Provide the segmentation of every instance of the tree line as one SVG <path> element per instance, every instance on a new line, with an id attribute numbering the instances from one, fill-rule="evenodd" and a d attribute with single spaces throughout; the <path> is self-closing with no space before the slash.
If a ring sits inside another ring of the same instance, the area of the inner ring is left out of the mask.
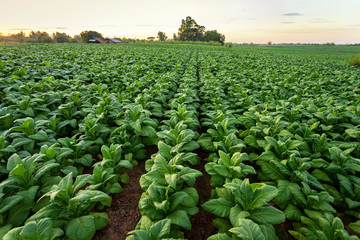
<path id="1" fill-rule="evenodd" d="M 82 31 L 80 34 L 73 37 L 65 33 L 57 32 L 50 35 L 50 34 L 46 32 L 36 31 L 31 31 L 27 37 L 24 32 L 13 34 L 6 36 L 0 35 L 0 42 L 8 42 L 31 43 L 78 43 L 82 42 L 84 43 L 88 42 L 91 38 L 99 38 L 104 39 L 103 35 L 96 31 Z M 197 24 L 195 20 L 189 16 L 182 20 L 178 32 L 173 34 L 173 41 L 200 42 L 213 42 L 217 43 L 224 44 L 225 40 L 225 35 L 218 33 L 217 30 L 212 30 L 206 31 L 204 26 Z M 165 33 L 160 30 L 157 35 L 157 39 L 160 41 L 165 41 L 169 40 Z M 128 38 L 116 38 L 125 43 L 136 42 L 140 40 Z"/>

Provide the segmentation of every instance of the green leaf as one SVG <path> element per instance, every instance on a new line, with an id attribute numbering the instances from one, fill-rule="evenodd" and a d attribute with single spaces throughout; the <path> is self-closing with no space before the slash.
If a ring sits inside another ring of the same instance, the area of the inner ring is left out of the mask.
<path id="1" fill-rule="evenodd" d="M 250 135 L 249 135 L 244 138 L 244 142 L 248 145 L 257 149 L 258 147 L 259 149 L 259 145 L 257 144 L 257 140 L 254 136 Z"/>
<path id="2" fill-rule="evenodd" d="M 259 157 L 258 160 L 266 161 L 275 160 L 277 159 L 275 154 L 273 152 L 269 151 L 267 151 L 263 152 Z"/>
<path id="3" fill-rule="evenodd" d="M 185 146 L 181 149 L 184 151 L 191 152 L 199 148 L 200 147 L 199 143 L 195 142 L 196 141 L 192 141 L 188 143 L 184 145 Z"/>
<path id="4" fill-rule="evenodd" d="M 88 183 L 91 177 L 91 175 L 87 174 L 84 174 L 77 176 L 75 182 L 73 186 L 73 188 L 72 192 L 76 192 L 86 184 Z"/>
<path id="5" fill-rule="evenodd" d="M 287 149 L 291 149 L 290 150 L 298 148 L 304 144 L 304 142 L 297 140 L 291 140 L 291 141 L 287 143 Z"/>
<path id="6" fill-rule="evenodd" d="M 278 180 L 278 193 L 274 200 L 274 202 L 278 205 L 285 204 L 291 200 L 291 193 L 289 189 L 289 187 L 291 182 L 287 180 Z"/>
<path id="7" fill-rule="evenodd" d="M 19 156 L 15 153 L 11 155 L 7 162 L 7 171 L 9 172 L 13 170 L 18 164 L 22 163 L 22 162 Z"/>
<path id="8" fill-rule="evenodd" d="M 143 126 L 145 127 L 141 128 L 141 135 L 144 136 L 150 137 L 155 136 L 156 136 L 156 131 L 153 127 L 149 126 Z M 137 128 L 136 130 L 138 130 Z"/>
<path id="9" fill-rule="evenodd" d="M 93 216 L 94 216 L 94 222 L 96 231 L 97 230 L 102 228 L 106 226 L 110 221 L 110 220 L 107 213 L 105 212 L 90 212 L 89 214 Z"/>
<path id="10" fill-rule="evenodd" d="M 291 183 L 289 186 L 289 189 L 292 195 L 296 201 L 305 206 L 306 206 L 307 202 L 307 201 L 304 196 L 304 194 L 303 194 L 299 185 L 295 183 Z"/>
<path id="11" fill-rule="evenodd" d="M 26 224 L 21 232 L 21 236 L 25 238 L 31 239 L 46 240 L 50 240 L 52 235 L 53 223 L 51 219 L 50 218 L 46 218 L 38 221 L 39 222 L 32 221 Z"/>
<path id="12" fill-rule="evenodd" d="M 232 233 L 233 233 L 238 237 L 243 240 L 264 240 L 265 238 L 259 226 L 260 225 L 258 225 L 252 221 L 247 219 L 241 219 L 239 227 L 232 228 L 228 231 Z"/>
<path id="13" fill-rule="evenodd" d="M 205 209 L 204 210 L 212 213 L 220 217 L 224 217 L 229 218 L 231 209 L 234 205 L 234 203 L 222 198 L 218 198 L 220 199 L 213 199 L 208 201 L 201 206 Z"/>
<path id="14" fill-rule="evenodd" d="M 252 210 L 261 207 L 267 202 L 271 200 L 275 197 L 277 196 L 278 192 L 277 188 L 272 186 L 267 185 L 263 185 L 262 187 L 256 189 L 253 196 L 251 204 L 246 208 Z"/>
<path id="15" fill-rule="evenodd" d="M 315 169 L 312 173 L 312 176 L 316 178 L 318 180 L 326 181 L 327 182 L 331 182 L 331 180 L 329 176 L 328 177 L 327 173 L 319 169 Z"/>
<path id="16" fill-rule="evenodd" d="M 225 177 L 229 177 L 229 178 L 233 176 L 229 173 L 229 171 L 225 166 L 221 165 L 215 165 L 213 169 L 215 170 L 215 172 L 221 176 Z"/>
<path id="17" fill-rule="evenodd" d="M 308 238 L 307 238 L 302 234 L 299 232 L 291 230 L 289 230 L 289 232 L 295 239 L 300 240 L 308 240 Z"/>
<path id="18" fill-rule="evenodd" d="M 199 196 L 198 193 L 195 188 L 191 188 L 189 187 L 184 189 L 181 191 L 187 194 L 187 195 L 183 200 L 181 204 L 184 206 L 189 207 L 195 207 L 197 204 L 199 200 Z"/>
<path id="19" fill-rule="evenodd" d="M 150 230 L 151 234 L 151 238 L 154 239 L 162 239 L 166 237 L 170 234 L 171 220 L 168 219 L 164 219 L 151 226 Z"/>
<path id="20" fill-rule="evenodd" d="M 160 141 L 158 144 L 159 153 L 164 157 L 166 158 L 170 158 L 171 156 L 171 147 L 163 142 L 164 141 Z"/>
<path id="21" fill-rule="evenodd" d="M 233 227 L 232 226 L 228 220 L 223 218 L 217 218 L 213 220 L 213 226 L 214 224 L 215 228 L 217 228 L 220 233 L 228 233 L 228 230 Z"/>
<path id="22" fill-rule="evenodd" d="M 167 219 L 170 219 L 172 224 L 174 224 L 179 226 L 185 229 L 190 230 L 191 230 L 191 223 L 187 214 L 186 211 L 182 210 L 178 210 L 167 216 Z"/>
<path id="23" fill-rule="evenodd" d="M 40 141 L 45 141 L 49 138 L 48 137 L 45 131 L 41 130 L 40 131 L 33 135 L 27 136 L 31 139 L 37 140 Z"/>
<path id="24" fill-rule="evenodd" d="M 254 221 L 254 222 L 262 224 L 279 224 L 285 221 L 285 216 L 283 212 L 271 206 L 267 206 L 265 207 L 261 207 L 256 209 L 252 211 L 250 217 L 248 217 Z"/>
<path id="25" fill-rule="evenodd" d="M 67 238 L 68 237 L 74 240 L 90 240 L 93 236 L 95 233 L 95 225 L 94 216 L 90 215 L 85 215 L 87 216 L 82 216 L 78 218 L 73 219 L 69 222 L 67 224 L 65 228 Z"/>
<path id="26" fill-rule="evenodd" d="M 230 238 L 227 234 L 223 233 L 220 233 L 213 235 L 206 239 L 209 240 L 231 240 L 231 236 Z"/>
<path id="27" fill-rule="evenodd" d="M 216 149 L 214 145 L 210 136 L 202 135 L 201 135 L 197 142 L 199 143 L 201 147 L 207 151 L 214 152 L 216 151 Z"/>
<path id="28" fill-rule="evenodd" d="M 288 219 L 293 220 L 300 221 L 300 217 L 303 215 L 301 211 L 295 206 L 292 204 L 288 204 L 288 205 L 284 211 L 285 217 Z"/>
<path id="29" fill-rule="evenodd" d="M 202 176 L 202 173 L 199 171 L 198 170 L 187 167 L 184 167 L 180 165 L 179 165 L 176 167 L 182 171 L 179 174 L 178 178 L 181 179 L 186 182 L 187 185 L 191 187 L 194 186 L 196 177 Z"/>
<path id="30" fill-rule="evenodd" d="M 220 158 L 220 162 L 226 167 L 229 168 L 230 164 L 230 156 L 224 152 L 220 150 L 219 153 Z M 215 170 L 217 170 L 216 167 Z"/>
<path id="31" fill-rule="evenodd" d="M 12 143 L 13 147 L 17 148 L 22 146 L 25 145 L 30 144 L 34 142 L 34 140 L 27 138 L 17 138 L 15 139 L 14 139 Z"/>
<path id="32" fill-rule="evenodd" d="M 239 226 L 240 224 L 240 219 L 249 217 L 250 215 L 250 213 L 246 211 L 244 211 L 237 205 L 233 207 L 232 207 L 230 211 L 230 218 L 229 216 L 232 225 L 235 226 Z"/>
<path id="33" fill-rule="evenodd" d="M 28 217 L 27 222 L 31 222 L 30 221 L 44 218 L 49 217 L 55 219 L 56 219 L 63 216 L 64 212 L 64 209 L 54 204 L 52 204 L 44 207 L 37 212 L 29 218 Z"/>
<path id="34" fill-rule="evenodd" d="M 170 186 L 175 189 L 176 189 L 177 174 L 165 174 L 165 179 Z"/>
<path id="35" fill-rule="evenodd" d="M 15 195 L 13 196 L 11 196 L 4 199 L 0 205 L 0 214 L 1 214 L 7 211 L 12 207 L 19 203 L 19 202 L 23 200 L 23 196 Z"/>
<path id="36" fill-rule="evenodd" d="M 357 233 L 358 234 L 360 234 L 360 220 L 357 221 L 352 223 L 351 223 L 348 225 L 350 229 Z"/>
<path id="37" fill-rule="evenodd" d="M 8 236 L 5 238 L 4 236 L 9 232 L 12 227 L 11 224 L 7 224 L 7 225 L 0 227 L 0 239 L 6 240 L 10 240 L 10 237 Z"/>
<path id="38" fill-rule="evenodd" d="M 100 202 L 104 205 L 106 206 L 110 206 L 111 204 L 111 200 L 110 196 L 103 192 L 96 190 L 80 190 L 75 196 L 68 201 L 73 202 L 88 201 L 93 202 Z"/>

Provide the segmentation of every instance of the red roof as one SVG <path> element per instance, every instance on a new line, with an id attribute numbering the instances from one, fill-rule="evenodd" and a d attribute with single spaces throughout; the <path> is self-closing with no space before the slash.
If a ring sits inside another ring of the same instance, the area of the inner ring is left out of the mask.
<path id="1" fill-rule="evenodd" d="M 101 43 L 106 43 L 106 41 L 105 41 L 100 38 L 93 38 L 96 40 Z"/>

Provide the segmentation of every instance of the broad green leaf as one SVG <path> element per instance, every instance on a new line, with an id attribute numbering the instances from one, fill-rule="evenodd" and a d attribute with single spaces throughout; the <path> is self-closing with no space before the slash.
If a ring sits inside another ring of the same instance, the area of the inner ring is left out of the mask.
<path id="1" fill-rule="evenodd" d="M 167 219 L 165 219 L 158 222 L 151 226 L 150 230 L 151 234 L 151 238 L 154 239 L 162 239 L 166 237 L 170 234 L 171 220 Z"/>
<path id="2" fill-rule="evenodd" d="M 206 239 L 209 240 L 231 240 L 231 236 L 230 238 L 227 234 L 223 233 L 220 233 L 213 235 Z"/>
<path id="3" fill-rule="evenodd" d="M 224 217 L 229 218 L 230 216 L 230 211 L 231 209 L 234 205 L 234 203 L 222 198 L 218 198 L 220 199 L 213 199 L 208 201 L 201 206 L 205 209 L 204 210 L 212 213 L 220 217 Z"/>
<path id="4" fill-rule="evenodd" d="M 93 236 L 95 233 L 95 225 L 94 216 L 90 215 L 85 215 L 87 216 L 83 216 L 76 218 L 75 218 L 68 222 L 65 228 L 66 234 L 66 236 L 73 240 L 90 240 Z"/>
<path id="5" fill-rule="evenodd" d="M 230 211 L 230 215 L 229 218 L 233 226 L 239 226 L 240 224 L 240 219 L 249 217 L 250 215 L 250 213 L 246 211 L 244 211 L 237 205 L 233 207 L 232 207 Z"/>
<path id="6" fill-rule="evenodd" d="M 278 192 L 277 188 L 272 186 L 267 185 L 263 185 L 263 186 L 255 190 L 252 200 L 251 204 L 247 207 L 248 209 L 253 210 L 257 208 L 262 207 L 266 202 L 270 201 L 275 197 L 277 196 Z"/>
<path id="7" fill-rule="evenodd" d="M 165 174 L 165 179 L 170 186 L 175 189 L 176 189 L 177 174 Z"/>
<path id="8" fill-rule="evenodd" d="M 105 212 L 90 212 L 89 214 L 93 216 L 94 216 L 94 222 L 96 231 L 97 230 L 102 228 L 106 226 L 110 221 L 110 220 L 107 213 Z"/>
<path id="9" fill-rule="evenodd" d="M 256 208 L 255 210 L 251 211 L 249 218 L 253 220 L 254 222 L 262 224 L 279 224 L 285 221 L 285 216 L 283 212 L 271 206 L 268 206 L 264 207 Z"/>
<path id="10" fill-rule="evenodd" d="M 46 141 L 48 138 L 48 136 L 45 131 L 41 130 L 40 131 L 33 135 L 28 136 L 29 138 L 40 141 Z"/>
<path id="11" fill-rule="evenodd" d="M 220 162 L 226 167 L 229 168 L 230 164 L 230 156 L 224 152 L 220 150 L 219 153 L 220 158 Z M 216 168 L 215 170 L 217 170 Z"/>
<path id="12" fill-rule="evenodd" d="M 68 201 L 72 202 L 87 201 L 96 202 L 100 202 L 104 205 L 109 206 L 111 205 L 111 200 L 110 196 L 103 192 L 96 190 L 80 190 L 75 196 Z"/>
<path id="13" fill-rule="evenodd" d="M 352 223 L 351 223 L 348 225 L 350 229 L 357 233 L 358 234 L 360 234 L 360 220 L 357 221 Z"/>
<path id="14" fill-rule="evenodd" d="M 174 224 L 188 230 L 192 229 L 191 228 L 191 223 L 189 218 L 186 212 L 187 211 L 182 210 L 178 210 L 174 212 L 167 216 L 167 219 L 171 220 L 171 224 Z"/>
<path id="15" fill-rule="evenodd" d="M 22 237 L 31 239 L 46 240 L 50 240 L 51 238 L 53 226 L 53 221 L 49 218 L 45 218 L 38 221 L 39 222 L 32 221 L 26 224 L 21 232 Z"/>
<path id="16" fill-rule="evenodd" d="M 233 233 L 238 237 L 243 240 L 264 240 L 265 238 L 259 226 L 260 225 L 258 225 L 252 221 L 247 219 L 241 219 L 239 227 L 232 228 L 228 231 L 232 233 Z"/>

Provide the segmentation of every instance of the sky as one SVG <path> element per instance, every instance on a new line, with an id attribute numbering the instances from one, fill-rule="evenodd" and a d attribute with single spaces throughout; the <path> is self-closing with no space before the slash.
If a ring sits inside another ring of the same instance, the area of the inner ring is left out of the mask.
<path id="1" fill-rule="evenodd" d="M 177 32 L 182 20 L 190 16 L 200 25 L 206 26 L 206 30 L 215 30 L 226 35 L 226 42 L 249 43 L 266 43 L 270 41 L 274 43 L 320 43 L 333 42 L 341 44 L 360 42 L 360 0 L 151 0 L 32 0 L 0 0 L 0 32 L 5 35 L 22 31 L 28 34 L 31 30 L 53 32 L 64 32 L 73 36 L 84 30 L 95 30 L 108 37 L 129 37 L 142 39 L 152 36 L 156 37 L 158 31 L 164 31 L 170 38 Z"/>

